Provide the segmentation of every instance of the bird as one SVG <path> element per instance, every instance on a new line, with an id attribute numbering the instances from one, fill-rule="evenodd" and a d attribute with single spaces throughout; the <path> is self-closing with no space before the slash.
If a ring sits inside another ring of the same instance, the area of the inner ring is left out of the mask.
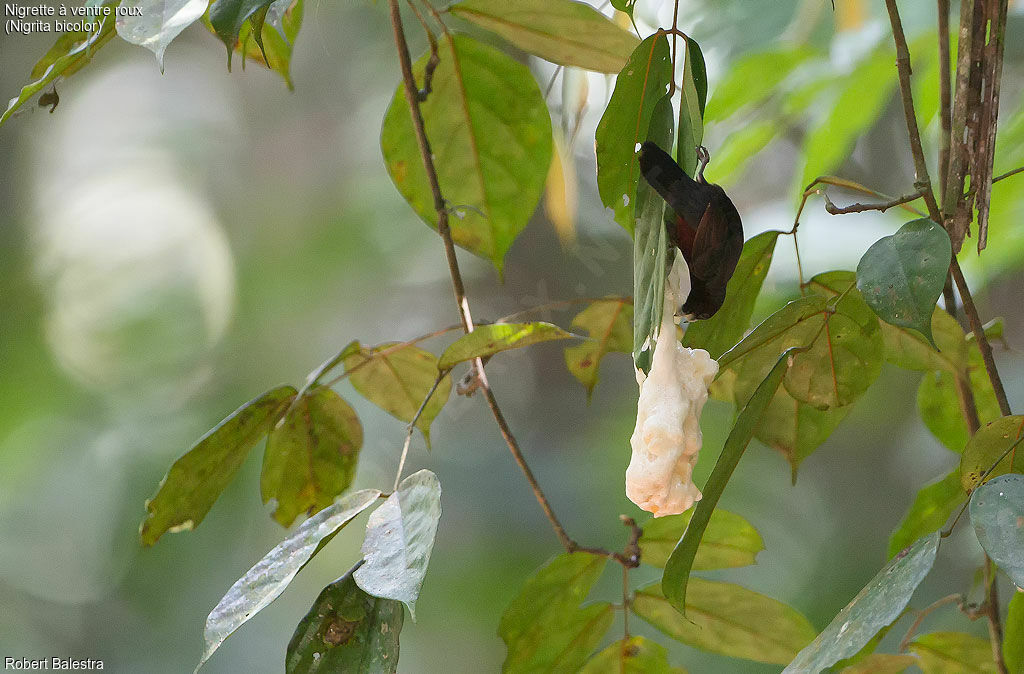
<path id="1" fill-rule="evenodd" d="M 671 212 L 666 212 L 665 221 L 669 243 L 681 252 L 689 268 L 691 290 L 680 311 L 688 322 L 707 319 L 715 315 L 724 303 L 727 285 L 734 272 L 742 251 L 744 238 L 740 215 L 729 197 L 721 186 L 706 182 L 703 173 L 711 157 L 704 146 L 696 147 L 699 163 L 694 179 L 687 175 L 671 156 L 655 143 L 648 141 L 641 145 L 638 158 L 642 175 L 646 181 L 669 205 Z"/>

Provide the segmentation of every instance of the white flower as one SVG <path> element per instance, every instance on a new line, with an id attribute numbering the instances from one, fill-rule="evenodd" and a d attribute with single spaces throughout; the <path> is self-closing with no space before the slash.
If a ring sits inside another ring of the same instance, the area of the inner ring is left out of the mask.
<path id="1" fill-rule="evenodd" d="M 632 456 L 626 472 L 626 494 L 637 506 L 657 516 L 677 514 L 689 509 L 702 495 L 692 481 L 692 470 L 702 443 L 699 418 L 708 396 L 708 388 L 718 371 L 718 365 L 705 350 L 684 348 L 677 339 L 674 314 L 689 293 L 688 273 L 682 256 L 678 255 L 666 285 L 665 304 L 649 375 L 637 370 L 637 379 L 640 389 L 636 427 L 631 438 Z"/>

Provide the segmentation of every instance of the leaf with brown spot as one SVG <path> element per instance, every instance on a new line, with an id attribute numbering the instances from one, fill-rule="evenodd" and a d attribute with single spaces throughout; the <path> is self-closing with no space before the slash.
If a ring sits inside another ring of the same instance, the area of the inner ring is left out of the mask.
<path id="1" fill-rule="evenodd" d="M 331 504 L 335 498 L 349 487 L 354 479 L 359 452 L 363 441 L 363 431 L 355 411 L 331 388 L 317 387 L 294 402 L 281 422 L 271 431 L 265 452 L 261 480 L 261 493 L 264 504 L 274 499 L 277 504 L 273 518 L 287 528 L 301 513 L 312 514 Z"/>
<path id="2" fill-rule="evenodd" d="M 573 319 L 572 327 L 586 330 L 590 338 L 582 343 L 565 349 L 564 356 L 568 371 L 586 387 L 589 399 L 597 382 L 600 363 L 604 356 L 610 352 L 630 353 L 632 349 L 632 338 L 633 308 L 631 299 L 623 298 L 610 298 L 593 302 Z"/>

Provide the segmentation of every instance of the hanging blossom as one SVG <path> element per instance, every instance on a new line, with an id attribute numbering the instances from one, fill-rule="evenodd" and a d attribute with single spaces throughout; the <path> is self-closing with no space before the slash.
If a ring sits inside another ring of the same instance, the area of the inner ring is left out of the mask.
<path id="1" fill-rule="evenodd" d="M 718 364 L 705 350 L 683 347 L 677 338 L 674 314 L 690 292 L 689 275 L 681 255 L 677 255 L 666 285 L 664 309 L 649 373 L 646 377 L 638 368 L 635 374 L 640 388 L 636 427 L 631 438 L 632 456 L 626 472 L 626 493 L 629 499 L 642 509 L 657 517 L 681 513 L 689 509 L 702 495 L 692 481 L 692 473 L 702 442 L 699 418 L 708 396 L 708 388 L 718 371 Z"/>

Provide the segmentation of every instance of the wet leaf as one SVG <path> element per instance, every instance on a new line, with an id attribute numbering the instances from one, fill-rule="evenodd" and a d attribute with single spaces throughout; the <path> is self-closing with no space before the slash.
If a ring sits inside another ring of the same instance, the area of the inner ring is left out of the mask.
<path id="1" fill-rule="evenodd" d="M 703 496 L 696 506 L 684 534 L 667 560 L 661 583 L 666 599 L 677 610 L 684 614 L 688 605 L 687 598 L 688 587 L 693 580 L 690 576 L 696 557 L 716 506 L 751 437 L 767 406 L 777 390 L 790 364 L 793 353 L 788 351 L 778 358 L 776 363 L 739 413 L 712 472 L 703 489 Z"/>
<path id="2" fill-rule="evenodd" d="M 354 674 L 392 674 L 396 673 L 399 656 L 399 637 L 404 621 L 404 611 L 400 602 L 372 597 L 357 586 L 351 572 L 324 588 L 307 614 L 298 625 L 288 646 L 286 660 L 286 674 L 307 674 L 343 672 Z"/>
<path id="3" fill-rule="evenodd" d="M 936 557 L 939 540 L 938 532 L 920 539 L 888 563 L 831 622 L 783 671 L 794 674 L 820 671 L 857 653 L 875 634 L 889 625 L 900 616 L 918 586 L 931 569 Z"/>
<path id="4" fill-rule="evenodd" d="M 919 490 L 912 505 L 899 526 L 890 537 L 887 556 L 893 557 L 920 537 L 941 529 L 949 519 L 952 514 L 964 501 L 965 493 L 961 485 L 959 470 L 955 470 L 947 476 L 926 486 Z"/>
<path id="5" fill-rule="evenodd" d="M 979 541 L 988 555 L 1010 578 L 1019 587 L 1024 588 L 1024 475 L 1008 474 L 998 477 L 980 486 L 972 496 L 969 508 L 972 522 Z"/>
<path id="6" fill-rule="evenodd" d="M 95 17 L 101 24 L 100 29 L 93 33 L 87 33 L 83 31 L 65 33 L 58 38 L 53 46 L 35 65 L 30 75 L 32 82 L 23 86 L 18 96 L 11 99 L 6 110 L 0 117 L 0 126 L 10 119 L 24 103 L 55 81 L 59 77 L 67 78 L 89 63 L 95 52 L 107 43 L 115 35 L 114 16 Z"/>
<path id="7" fill-rule="evenodd" d="M 182 31 L 201 17 L 209 5 L 209 0 L 121 0 L 120 7 L 127 8 L 138 8 L 141 14 L 120 16 L 116 19 L 116 29 L 119 36 L 130 43 L 147 48 L 154 53 L 162 71 L 164 53 L 167 47 Z"/>
<path id="8" fill-rule="evenodd" d="M 892 325 L 915 329 L 934 344 L 931 326 L 937 300 L 942 291 L 948 271 L 952 253 L 950 238 L 941 226 L 926 218 L 921 218 L 907 223 L 891 236 L 884 237 L 868 248 L 857 267 L 857 286 L 866 302 L 880 319 Z"/>
<path id="9" fill-rule="evenodd" d="M 498 50 L 463 35 L 445 36 L 439 43 L 440 62 L 432 78 L 432 92 L 421 105 L 427 136 L 431 143 L 441 191 L 453 211 L 448 221 L 456 244 L 491 261 L 499 271 L 512 242 L 528 222 L 542 195 L 551 158 L 552 133 L 549 112 L 538 86 L 529 69 Z M 437 215 L 404 94 L 399 86 L 387 112 L 381 134 L 381 145 L 387 169 L 399 192 L 429 226 L 437 228 Z M 422 84 L 429 53 L 423 56 L 414 64 L 415 79 Z"/>
<path id="10" fill-rule="evenodd" d="M 709 319 L 694 322 L 686 327 L 682 342 L 684 346 L 706 349 L 713 359 L 717 359 L 739 342 L 749 327 L 755 304 L 771 262 L 778 236 L 782 232 L 768 231 L 754 236 L 745 243 L 734 274 L 728 282 L 725 301 L 717 313 Z"/>
<path id="11" fill-rule="evenodd" d="M 333 503 L 335 498 L 350 486 L 354 478 L 359 454 L 363 440 L 363 431 L 355 411 L 330 388 L 318 387 L 302 396 L 291 405 L 283 420 L 270 432 L 264 457 L 261 479 L 261 493 L 264 504 L 274 498 L 276 506 L 273 516 L 282 526 L 289 527 L 300 513 L 312 514 Z"/>
<path id="12" fill-rule="evenodd" d="M 560 65 L 573 66 L 604 73 L 618 73 L 639 41 L 635 35 L 624 30 L 591 6 L 574 0 L 518 0 L 512 4 L 498 0 L 465 0 L 449 8 L 449 12 L 476 25 L 499 35 L 520 49 Z"/>
<path id="13" fill-rule="evenodd" d="M 278 597 L 288 586 L 299 571 L 315 553 L 322 540 L 332 535 L 378 499 L 380 494 L 379 490 L 361 490 L 342 498 L 302 523 L 290 536 L 280 543 L 233 585 L 208 616 L 204 631 L 205 649 L 196 671 L 208 660 L 228 636 Z"/>
<path id="14" fill-rule="evenodd" d="M 633 612 L 672 638 L 694 647 L 714 653 L 761 662 L 784 664 L 815 636 L 814 629 L 804 616 L 794 609 L 778 601 L 734 584 L 710 581 L 695 577 L 690 579 L 690 589 L 686 596 L 685 617 L 676 610 L 662 594 L 657 584 L 639 590 L 631 606 Z"/>
<path id="15" fill-rule="evenodd" d="M 655 34 L 644 40 L 633 52 L 617 77 L 609 102 L 597 128 L 595 135 L 599 192 L 604 205 L 614 210 L 616 221 L 631 234 L 635 227 L 635 213 L 642 212 L 643 204 L 637 193 L 640 172 L 636 152 L 640 144 L 646 140 L 663 139 L 663 131 L 652 137 L 649 131 L 655 108 L 667 93 L 672 74 L 672 69 L 668 43 L 664 35 Z M 663 148 L 671 148 L 671 134 L 668 144 L 661 144 Z M 652 194 L 654 190 L 644 190 Z"/>
<path id="16" fill-rule="evenodd" d="M 607 565 L 607 558 L 584 552 L 557 555 L 527 581 L 502 615 L 498 633 L 509 649 L 503 667 L 503 672 L 534 672 L 541 671 L 576 672 L 601 641 L 614 617 L 614 609 L 605 601 L 580 607 Z"/>
<path id="17" fill-rule="evenodd" d="M 580 331 L 585 330 L 590 338 L 580 344 L 566 348 L 564 355 L 568 371 L 586 387 L 589 397 L 598 381 L 598 374 L 601 361 L 608 352 L 630 353 L 632 349 L 633 306 L 631 299 L 611 298 L 593 302 L 573 319 L 572 327 Z"/>
<path id="18" fill-rule="evenodd" d="M 665 202 L 646 181 L 642 181 L 631 194 L 635 194 L 640 214 L 635 223 L 633 269 L 634 297 L 633 342 L 634 367 L 648 373 L 663 313 L 665 283 L 667 272 L 667 232 L 664 224 Z M 664 95 L 656 106 L 650 119 L 648 138 L 663 147 L 670 147 L 672 140 L 673 111 L 670 98 Z"/>
<path id="19" fill-rule="evenodd" d="M 580 674 L 606 674 L 610 672 L 621 674 L 686 674 L 684 669 L 670 667 L 666 649 L 659 644 L 640 636 L 616 641 L 597 654 L 580 670 Z"/>
<path id="20" fill-rule="evenodd" d="M 359 587 L 373 596 L 400 601 L 406 604 L 415 621 L 415 603 L 425 576 L 441 512 L 441 489 L 435 474 L 425 469 L 404 478 L 397 491 L 370 515 L 362 551 L 365 562 L 353 575 Z"/>
<path id="21" fill-rule="evenodd" d="M 495 354 L 506 350 L 520 348 L 548 341 L 573 338 L 574 336 L 555 325 L 544 322 L 533 322 L 529 323 L 497 323 L 478 326 L 474 331 L 460 338 L 445 349 L 437 365 L 440 370 L 450 369 L 459 363 Z"/>
<path id="22" fill-rule="evenodd" d="M 987 472 L 994 467 L 993 471 L 984 479 L 991 479 L 1002 474 L 1014 472 L 1019 473 L 1024 472 L 1024 457 L 1018 458 L 1018 452 L 1024 453 L 1024 414 L 1000 418 L 983 426 L 968 442 L 961 457 L 960 472 L 961 483 L 965 491 L 970 492 L 978 486 Z"/>
<path id="23" fill-rule="evenodd" d="M 216 500 L 233 478 L 252 447 L 268 433 L 298 392 L 292 386 L 280 386 L 257 397 L 241 406 L 201 438 L 190 451 L 176 461 L 163 479 L 156 495 L 145 504 L 148 514 L 141 527 L 140 535 L 144 545 L 153 545 L 167 531 L 175 532 L 192 529 L 199 525 Z"/>
<path id="24" fill-rule="evenodd" d="M 359 350 L 344 356 L 343 360 L 348 377 L 355 389 L 368 400 L 404 422 L 409 422 L 413 419 L 438 377 L 438 358 L 431 353 L 413 346 L 400 346 L 395 343 L 386 343 L 373 348 L 364 347 Z M 416 427 L 420 429 L 429 446 L 430 425 L 446 404 L 451 391 L 451 380 L 447 375 L 440 382 L 416 423 Z"/>
<path id="25" fill-rule="evenodd" d="M 693 570 L 704 570 L 737 567 L 754 564 L 758 553 L 765 548 L 759 533 L 749 522 L 739 515 L 724 510 L 714 510 L 704 532 L 692 566 Z M 643 534 L 639 541 L 642 554 L 641 562 L 663 568 L 676 545 L 683 535 L 694 513 L 692 509 L 681 514 L 649 519 L 643 526 Z"/>
<path id="26" fill-rule="evenodd" d="M 992 658 L 992 650 L 989 641 L 965 633 L 949 632 L 938 632 L 918 636 L 907 646 L 918 658 L 918 665 L 924 674 L 974 674 L 993 673 L 997 671 Z"/>

